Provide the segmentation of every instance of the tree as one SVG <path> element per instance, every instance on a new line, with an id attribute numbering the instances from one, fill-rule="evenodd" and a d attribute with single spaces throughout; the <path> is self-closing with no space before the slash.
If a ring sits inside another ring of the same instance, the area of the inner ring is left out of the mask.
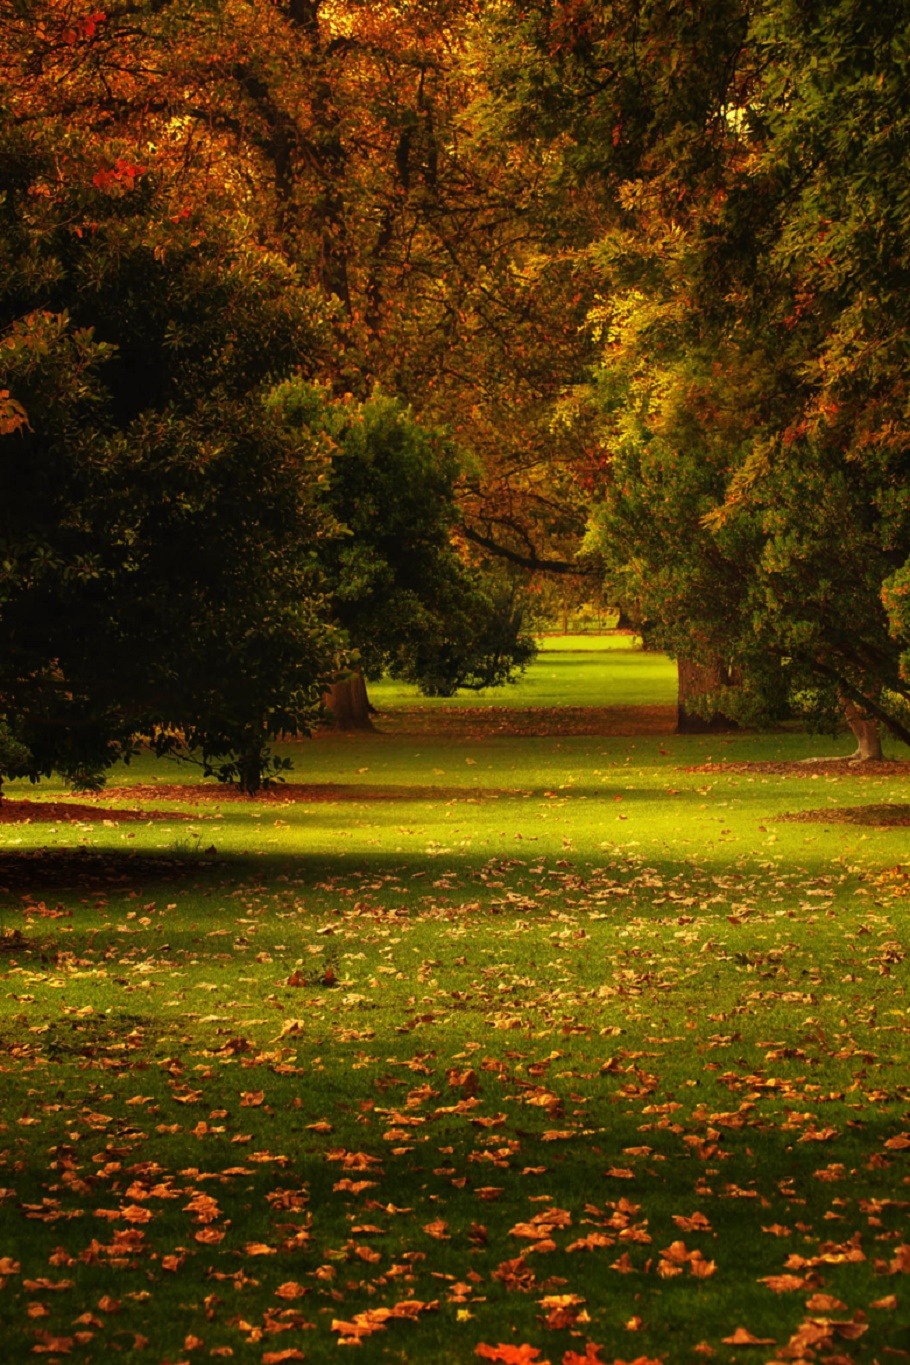
<path id="1" fill-rule="evenodd" d="M 268 740 L 278 732 L 304 728 L 317 706 L 322 678 L 336 666 L 341 641 L 325 619 L 316 546 L 332 526 L 315 498 L 324 464 L 315 434 L 289 433 L 265 406 L 274 381 L 301 366 L 313 371 L 326 327 L 322 307 L 285 260 L 258 245 L 243 218 L 199 197 L 190 202 L 168 156 L 146 166 L 136 152 L 29 110 L 28 118 L 6 114 L 0 128 L 0 162 L 7 191 L 0 208 L 0 387 L 7 393 L 5 431 L 0 437 L 0 708 L 6 732 L 4 771 L 35 778 L 54 769 L 87 785 L 145 734 L 164 750 L 179 744 L 199 751 L 208 768 L 238 777 L 244 790 L 255 790 L 268 768 Z"/>
<path id="2" fill-rule="evenodd" d="M 850 0 L 822 8 L 783 1 L 706 0 L 697 6 L 593 5 L 568 1 L 495 11 L 501 124 L 513 139 L 545 138 L 560 178 L 574 184 L 583 176 L 601 205 L 600 223 L 585 245 L 597 299 L 588 314 L 603 356 L 586 397 L 602 423 L 603 492 L 590 537 L 607 562 L 610 585 L 648 615 L 654 640 L 741 685 L 708 689 L 700 706 L 754 719 L 783 714 L 789 704 L 825 713 L 840 696 L 859 728 L 876 719 L 907 740 L 906 620 L 900 595 L 910 551 L 910 506 L 906 494 L 907 187 L 906 22 L 901 7 L 872 10 Z"/>
<path id="3" fill-rule="evenodd" d="M 362 404 L 353 399 L 330 406 L 319 387 L 290 381 L 276 390 L 271 401 L 291 431 L 312 429 L 321 422 L 332 455 L 323 495 L 326 509 L 343 533 L 321 543 L 320 561 L 331 596 L 333 618 L 355 650 L 359 667 L 335 683 L 330 704 L 341 724 L 368 724 L 367 700 L 363 680 L 386 673 L 417 684 L 429 695 L 450 695 L 460 688 L 481 688 L 503 684 L 534 655 L 533 640 L 525 633 L 521 595 L 503 573 L 467 563 L 453 536 L 457 522 L 455 487 L 463 463 L 448 435 L 421 425 L 401 401 L 378 392 Z"/>

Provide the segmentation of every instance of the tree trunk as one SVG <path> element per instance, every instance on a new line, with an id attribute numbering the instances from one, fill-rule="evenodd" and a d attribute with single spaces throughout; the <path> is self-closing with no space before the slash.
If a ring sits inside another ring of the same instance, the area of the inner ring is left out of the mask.
<path id="1" fill-rule="evenodd" d="M 238 778 L 238 787 L 241 792 L 248 795 L 256 795 L 263 786 L 263 769 L 264 755 L 261 748 L 255 750 L 251 750 L 239 755 L 237 760 Z"/>
<path id="2" fill-rule="evenodd" d="M 365 680 L 361 671 L 355 671 L 336 679 L 324 694 L 323 703 L 329 715 L 329 719 L 333 728 L 343 730 L 365 730 L 370 731 L 374 729 L 371 719 L 371 710 Z"/>
<path id="3" fill-rule="evenodd" d="M 700 714 L 695 708 L 699 699 L 710 693 L 716 693 L 731 685 L 734 679 L 729 668 L 719 660 L 706 665 L 684 657 L 678 657 L 678 683 L 677 734 L 697 734 L 723 732 L 738 729 L 737 723 L 719 710 L 715 710 L 709 715 Z"/>
<path id="4" fill-rule="evenodd" d="M 857 749 L 851 757 L 851 761 L 873 761 L 883 759 L 880 727 L 878 722 L 870 717 L 850 698 L 841 695 L 841 703 L 846 721 L 857 742 Z"/>

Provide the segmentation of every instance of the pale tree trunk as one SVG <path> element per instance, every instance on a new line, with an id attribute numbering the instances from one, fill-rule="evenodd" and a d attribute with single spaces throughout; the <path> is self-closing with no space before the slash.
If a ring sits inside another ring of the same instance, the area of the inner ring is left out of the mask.
<path id="1" fill-rule="evenodd" d="M 335 680 L 324 694 L 323 703 L 329 715 L 329 719 L 333 728 L 343 730 L 373 730 L 371 715 L 372 709 L 369 702 L 365 680 L 362 673 L 358 670 L 341 676 Z"/>
<path id="2" fill-rule="evenodd" d="M 878 722 L 870 717 L 851 699 L 841 694 L 840 700 L 845 719 L 856 740 L 857 746 L 856 751 L 850 757 L 852 761 L 874 761 L 883 759 L 880 727 Z"/>
<path id="3" fill-rule="evenodd" d="M 716 709 L 707 717 L 694 709 L 694 704 L 708 693 L 717 693 L 735 681 L 729 668 L 717 659 L 706 665 L 680 655 L 678 659 L 678 682 L 677 733 L 686 734 L 713 733 L 738 729 L 737 723 Z"/>

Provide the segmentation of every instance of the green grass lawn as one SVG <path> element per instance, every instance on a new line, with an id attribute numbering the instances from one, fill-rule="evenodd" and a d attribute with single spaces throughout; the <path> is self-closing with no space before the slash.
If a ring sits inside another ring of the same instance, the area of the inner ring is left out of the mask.
<path id="1" fill-rule="evenodd" d="M 386 684 L 372 691 L 381 712 L 376 735 L 328 735 L 294 746 L 294 785 L 259 801 L 203 796 L 194 771 L 145 759 L 113 777 L 111 791 L 40 820 L 0 824 L 0 1085 L 0 1320 L 7 1359 L 156 1362 L 327 1360 L 359 1340 L 359 1360 L 613 1362 L 895 1362 L 910 1358 L 910 1102 L 908 964 L 907 776 L 896 768 L 790 766 L 809 755 L 847 753 L 849 742 L 793 734 L 684 737 L 623 733 L 616 721 L 561 732 L 555 708 L 671 707 L 674 674 L 667 660 L 587 639 L 562 652 L 550 643 L 524 681 L 504 693 L 434 704 Z M 60 787 L 7 789 L 7 797 L 60 802 Z"/>
<path id="2" fill-rule="evenodd" d="M 393 682 L 372 683 L 370 697 L 382 710 L 396 710 L 406 705 L 439 708 L 474 706 L 513 708 L 575 706 L 674 705 L 676 693 L 676 666 L 663 654 L 641 652 L 635 645 L 635 639 L 623 633 L 594 636 L 559 636 L 542 638 L 537 660 L 518 681 L 501 688 L 485 690 L 473 695 L 436 699 L 420 697 L 416 687 L 405 687 Z"/>

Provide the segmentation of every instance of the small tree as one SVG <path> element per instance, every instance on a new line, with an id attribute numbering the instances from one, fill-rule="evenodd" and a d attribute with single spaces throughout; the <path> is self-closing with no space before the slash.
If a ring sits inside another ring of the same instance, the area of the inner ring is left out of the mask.
<path id="1" fill-rule="evenodd" d="M 525 630 L 520 594 L 502 573 L 466 563 L 455 538 L 455 489 L 461 466 L 456 448 L 444 433 L 423 427 L 402 402 L 378 393 L 362 404 L 351 400 L 327 408 L 319 388 L 290 381 L 275 392 L 274 401 L 291 429 L 310 429 L 321 420 L 332 451 L 331 469 L 324 487 L 324 504 L 343 532 L 322 542 L 319 556 L 331 593 L 333 616 L 356 651 L 363 675 L 376 678 L 383 672 L 417 684 L 428 694 L 450 695 L 460 688 L 480 688 L 505 683 L 534 656 L 534 643 Z M 362 680 L 334 688 L 334 705 L 344 707 L 353 703 L 352 688 L 360 692 L 360 723 L 366 698 Z M 351 724 L 359 720 L 352 708 Z"/>

